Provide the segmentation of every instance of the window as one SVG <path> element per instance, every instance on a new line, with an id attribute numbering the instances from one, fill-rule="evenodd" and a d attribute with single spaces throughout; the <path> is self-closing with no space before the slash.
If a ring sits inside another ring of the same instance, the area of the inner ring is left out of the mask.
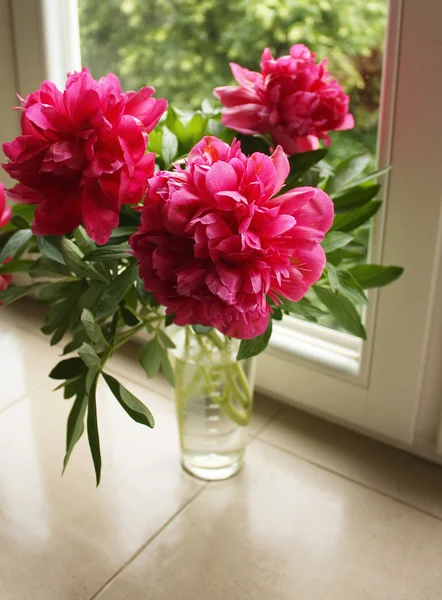
<path id="1" fill-rule="evenodd" d="M 442 122 L 439 115 L 442 102 L 442 79 L 437 77 L 442 33 L 439 26 L 442 16 L 442 4 L 437 0 L 428 0 L 424 10 L 413 0 L 390 0 L 383 73 L 383 85 L 378 146 L 378 161 L 381 166 L 392 164 L 392 170 L 384 184 L 384 207 L 376 222 L 371 252 L 374 260 L 387 264 L 400 264 L 405 267 L 405 275 L 399 282 L 373 295 L 371 308 L 367 313 L 368 340 L 361 349 L 347 336 L 303 323 L 275 336 L 273 347 L 259 361 L 258 386 L 268 393 L 406 446 L 418 448 L 427 453 L 435 452 L 442 404 L 442 386 L 438 367 L 442 360 L 442 323 L 438 312 L 442 295 L 442 272 L 440 260 L 442 243 L 441 195 L 442 189 L 440 177 Z M 17 90 L 23 95 L 36 88 L 45 76 L 60 82 L 61 73 L 79 67 L 77 5 L 74 0 L 61 3 L 55 0 L 15 0 L 9 4 L 13 26 L 10 42 L 15 60 L 14 71 L 4 83 L 3 93 L 13 97 L 12 90 Z M 93 10 L 124 7 L 124 18 L 137 26 L 137 10 L 147 3 L 130 0 L 94 1 Z M 123 60 L 126 51 L 117 39 L 112 53 L 106 45 L 112 36 L 108 35 L 89 50 L 98 59 Z M 245 2 L 227 3 L 226 13 L 235 26 L 232 43 L 239 44 L 247 32 L 245 22 L 238 22 L 238 12 Z M 266 3 L 256 2 L 250 14 L 271 22 L 272 14 L 283 20 L 287 16 L 281 8 L 288 2 L 273 0 L 274 13 L 263 14 Z M 147 34 L 139 54 L 133 54 L 125 78 L 138 72 L 137 60 L 146 59 L 156 47 Z M 189 26 L 187 38 L 194 44 L 207 1 L 199 3 L 193 28 Z M 180 66 L 180 81 L 174 83 L 165 76 L 157 85 L 178 85 L 193 68 L 184 58 Z M 260 48 L 266 44 L 266 35 L 249 35 L 250 44 Z M 180 2 L 180 17 L 189 18 L 189 1 Z M 310 5 L 311 10 L 339 3 L 324 0 Z M 207 65 L 204 93 L 214 85 L 208 80 L 213 74 Z M 369 8 L 382 3 L 371 1 L 349 3 Z M 172 68 L 169 55 L 153 58 Z M 9 115 L 2 111 L 1 117 L 10 131 Z M 0 25 L 8 33 L 8 21 L 1 20 Z M 79 0 L 80 16 L 87 0 Z M 163 18 L 153 12 L 149 16 L 153 21 Z M 369 25 L 361 23 L 358 28 L 375 26 L 370 19 Z M 82 14 L 88 28 L 93 22 Z M 159 14 L 163 3 L 155 1 Z M 161 76 L 160 66 L 151 64 Z M 104 71 L 115 68 L 110 62 Z M 152 33 L 162 36 L 159 28 Z M 9 41 L 1 35 L 3 45 Z M 131 43 L 142 43 L 134 37 Z"/>

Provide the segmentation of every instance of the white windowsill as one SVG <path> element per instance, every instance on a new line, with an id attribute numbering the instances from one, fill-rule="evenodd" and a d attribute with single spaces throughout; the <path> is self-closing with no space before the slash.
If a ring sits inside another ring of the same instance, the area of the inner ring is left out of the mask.
<path id="1" fill-rule="evenodd" d="M 268 352 L 275 354 L 301 358 L 348 375 L 358 376 L 360 368 L 360 362 L 363 342 L 354 336 L 294 318 L 289 317 L 280 322 L 273 322 L 273 332 Z"/>

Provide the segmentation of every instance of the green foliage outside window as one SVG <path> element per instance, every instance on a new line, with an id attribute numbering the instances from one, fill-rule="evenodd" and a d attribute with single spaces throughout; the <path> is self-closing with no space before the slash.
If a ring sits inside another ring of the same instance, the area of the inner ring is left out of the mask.
<path id="1" fill-rule="evenodd" d="M 356 119 L 356 128 L 352 131 L 338 133 L 339 143 L 333 146 L 330 158 L 332 162 L 366 148 L 374 155 L 375 151 L 383 48 L 388 0 L 316 0 L 213 0 L 108 0 L 104 3 L 93 0 L 79 0 L 82 53 L 82 62 L 98 77 L 111 71 L 119 75 L 124 89 L 137 89 L 147 84 L 157 88 L 157 96 L 172 99 L 177 107 L 198 108 L 204 98 L 211 97 L 214 87 L 233 82 L 228 62 L 236 62 L 252 70 L 258 70 L 262 48 L 268 46 L 276 56 L 287 54 L 292 44 L 303 43 L 316 52 L 319 58 L 328 57 L 330 70 L 352 98 L 352 111 Z"/>

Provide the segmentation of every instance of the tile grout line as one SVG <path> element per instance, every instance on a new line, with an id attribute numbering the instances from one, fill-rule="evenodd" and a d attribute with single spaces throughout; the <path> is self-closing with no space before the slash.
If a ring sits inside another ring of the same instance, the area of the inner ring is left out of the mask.
<path id="1" fill-rule="evenodd" d="M 442 517 L 434 514 L 426 510 L 395 496 L 364 483 L 356 480 L 346 475 L 300 455 L 285 448 L 280 447 L 276 444 L 260 438 L 254 438 L 254 441 L 258 441 L 295 457 L 301 461 L 321 469 L 349 482 L 380 495 L 380 496 L 388 498 L 402 505 L 439 521 L 442 521 Z"/>
<path id="2" fill-rule="evenodd" d="M 255 434 L 251 435 L 250 438 L 254 440 L 272 423 L 274 422 L 274 420 L 285 410 L 284 406 L 276 409 L 275 413 L 271 416 L 269 418 L 258 430 Z"/>
<path id="3" fill-rule="evenodd" d="M 201 485 L 200 489 L 186 502 L 143 544 L 113 575 L 88 599 L 90 600 L 95 600 L 104 592 L 109 588 L 112 583 L 138 556 L 165 530 L 207 487 L 209 484 L 208 483 Z"/>
<path id="4" fill-rule="evenodd" d="M 31 390 L 28 390 L 25 394 L 14 400 L 10 403 L 0 409 L 0 416 L 18 403 L 24 401 L 29 396 L 33 394 L 46 386 L 47 382 L 44 382 L 39 385 Z"/>

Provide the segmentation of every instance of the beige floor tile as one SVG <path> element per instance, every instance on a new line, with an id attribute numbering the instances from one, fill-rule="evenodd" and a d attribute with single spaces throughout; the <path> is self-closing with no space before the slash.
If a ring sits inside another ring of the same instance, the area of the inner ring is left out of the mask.
<path id="1" fill-rule="evenodd" d="M 9 308 L 0 309 L 0 411 L 15 401 L 36 389 L 48 381 L 48 375 L 59 359 L 60 350 L 56 348 L 51 348 L 48 343 L 15 326 Z"/>
<path id="2" fill-rule="evenodd" d="M 297 410 L 288 408 L 280 412 L 272 422 L 260 432 L 259 438 L 295 454 L 300 457 L 317 464 L 418 507 L 442 518 L 442 468 L 384 444 L 361 436 Z"/>
<path id="3" fill-rule="evenodd" d="M 439 600 L 442 587 L 442 523 L 422 513 L 302 461 L 293 456 L 256 440 L 251 446 L 246 469 L 236 478 L 220 484 L 210 484 L 99 596 L 100 600 L 361 600 Z"/>
<path id="4" fill-rule="evenodd" d="M 70 404 L 57 393 L 41 390 L 0 414 L 0 600 L 86 600 L 203 486 L 180 469 L 177 433 L 171 403 L 127 381 L 126 386 L 149 406 L 157 420 L 154 431 L 133 422 L 124 412 L 105 387 L 100 390 L 98 408 L 103 464 L 103 474 L 101 486 L 96 490 L 87 441 L 83 438 L 75 449 L 65 475 L 61 479 L 61 469 L 65 440 L 65 423 Z"/>

